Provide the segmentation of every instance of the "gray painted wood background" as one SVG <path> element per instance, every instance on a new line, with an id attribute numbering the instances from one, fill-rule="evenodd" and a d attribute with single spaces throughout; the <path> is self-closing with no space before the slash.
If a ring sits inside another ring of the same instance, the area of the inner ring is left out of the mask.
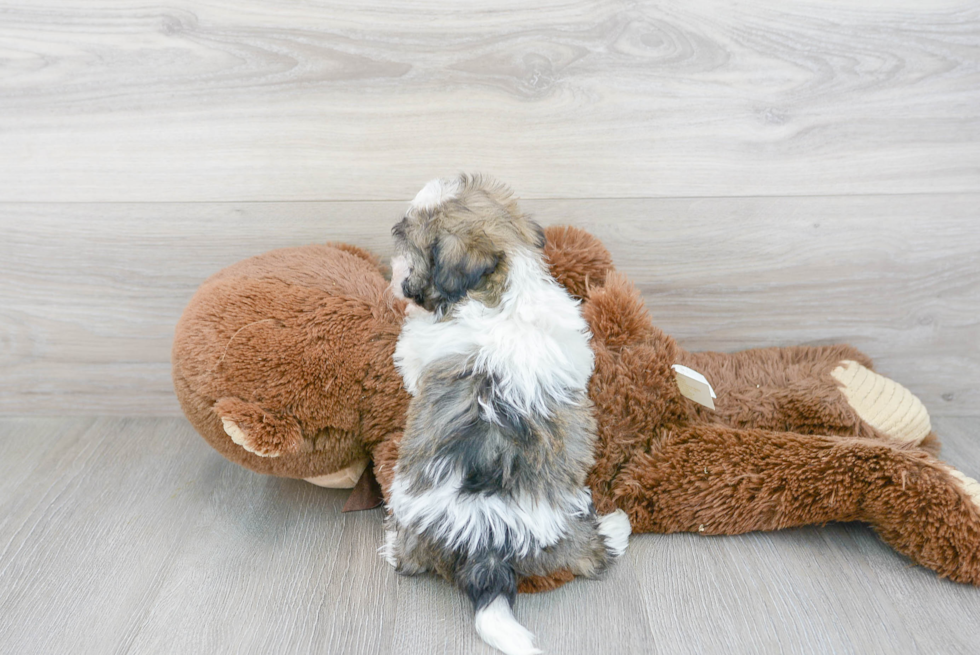
<path id="1" fill-rule="evenodd" d="M 752 347 L 849 342 L 873 356 L 881 371 L 912 389 L 934 413 L 980 416 L 980 193 L 942 195 L 580 200 L 529 200 L 522 204 L 544 223 L 573 223 L 589 229 L 608 245 L 618 266 L 640 286 L 657 323 L 691 350 L 737 350 Z M 0 322 L 4 334 L 0 362 L 0 414 L 181 415 L 171 386 L 169 358 L 174 324 L 198 285 L 213 272 L 242 258 L 277 247 L 335 240 L 357 243 L 382 254 L 389 252 L 389 230 L 407 203 L 396 202 L 0 204 L 4 238 L 0 243 Z"/>
<path id="2" fill-rule="evenodd" d="M 729 350 L 758 346 L 850 341 L 925 400 L 932 411 L 980 416 L 980 12 L 976 3 L 873 2 L 728 3 L 522 2 L 497 3 L 175 2 L 151 6 L 130 1 L 49 1 L 0 4 L 0 408 L 0 414 L 180 415 L 170 389 L 168 359 L 173 325 L 198 284 L 221 267 L 272 247 L 345 239 L 386 253 L 388 227 L 426 179 L 463 170 L 490 171 L 511 184 L 543 222 L 573 222 L 596 231 L 643 291 L 658 321 L 691 348 Z"/>
<path id="3" fill-rule="evenodd" d="M 510 183 L 541 222 L 580 224 L 604 239 L 618 266 L 637 282 L 657 323 L 694 350 L 848 341 L 926 401 L 946 446 L 945 457 L 975 478 L 980 471 L 980 4 L 958 0 L 595 2 L 473 2 L 288 0 L 139 3 L 132 0 L 0 0 L 0 417 L 0 520 L 0 653 L 322 652 L 339 653 L 484 652 L 460 596 L 436 580 L 395 578 L 374 555 L 381 533 L 379 514 L 339 515 L 344 494 L 250 474 L 212 453 L 181 417 L 170 386 L 168 357 L 174 324 L 199 283 L 225 265 L 271 248 L 340 239 L 388 253 L 388 228 L 426 179 L 463 170 L 485 170 Z M 523 599 L 517 611 L 549 652 L 973 653 L 980 642 L 980 591 L 938 580 L 885 548 L 865 527 L 848 525 L 722 538 L 644 536 L 633 540 L 628 556 L 601 582 L 577 582 L 555 593 Z"/>

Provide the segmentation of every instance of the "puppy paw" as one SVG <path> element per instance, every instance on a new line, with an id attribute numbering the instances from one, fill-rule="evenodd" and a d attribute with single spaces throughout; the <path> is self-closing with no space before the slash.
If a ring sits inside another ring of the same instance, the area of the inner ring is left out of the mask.
<path id="1" fill-rule="evenodd" d="M 607 549 L 612 557 L 619 557 L 627 550 L 631 527 L 627 514 L 621 508 L 611 513 L 599 518 L 598 532 L 603 538 Z"/>
<path id="2" fill-rule="evenodd" d="M 261 457 L 277 457 L 299 452 L 303 444 L 301 429 L 294 418 L 268 412 L 253 404 L 242 401 L 236 398 L 224 398 L 215 403 L 214 410 L 220 419 L 224 430 L 232 441 L 247 451 Z"/>
<path id="3" fill-rule="evenodd" d="M 397 569 L 399 564 L 395 555 L 395 544 L 397 533 L 395 530 L 386 530 L 384 544 L 379 548 L 378 552 L 389 565 Z"/>

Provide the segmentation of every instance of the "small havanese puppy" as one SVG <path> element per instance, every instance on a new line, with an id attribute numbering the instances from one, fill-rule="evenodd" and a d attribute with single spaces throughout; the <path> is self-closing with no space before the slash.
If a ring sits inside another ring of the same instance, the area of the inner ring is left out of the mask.
<path id="1" fill-rule="evenodd" d="M 631 525 L 622 510 L 598 518 L 585 479 L 592 465 L 596 427 L 586 389 L 593 367 L 588 328 L 576 301 L 550 276 L 543 257 L 544 231 L 520 211 L 508 188 L 486 177 L 463 176 L 429 182 L 415 198 L 402 221 L 392 229 L 397 256 L 392 260 L 392 293 L 412 301 L 393 357 L 412 398 L 389 497 L 384 556 L 403 575 L 434 571 L 458 586 L 473 601 L 476 629 L 484 641 L 510 655 L 537 653 L 532 636 L 511 614 L 520 578 L 566 570 L 585 576 L 596 575 L 627 548 Z"/>

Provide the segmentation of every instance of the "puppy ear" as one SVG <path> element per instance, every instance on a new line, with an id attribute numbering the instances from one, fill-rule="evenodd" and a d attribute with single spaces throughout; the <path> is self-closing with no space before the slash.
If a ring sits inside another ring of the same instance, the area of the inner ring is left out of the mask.
<path id="1" fill-rule="evenodd" d="M 535 235 L 535 244 L 538 249 L 544 249 L 547 242 L 545 231 L 536 221 L 529 220 L 529 224 Z"/>
<path id="2" fill-rule="evenodd" d="M 461 299 L 471 290 L 479 286 L 483 279 L 495 270 L 500 260 L 499 256 L 488 249 L 481 248 L 479 244 L 468 244 L 462 239 L 452 235 L 445 235 L 434 244 L 432 250 L 433 269 L 432 273 L 433 287 L 442 302 L 453 303 Z"/>

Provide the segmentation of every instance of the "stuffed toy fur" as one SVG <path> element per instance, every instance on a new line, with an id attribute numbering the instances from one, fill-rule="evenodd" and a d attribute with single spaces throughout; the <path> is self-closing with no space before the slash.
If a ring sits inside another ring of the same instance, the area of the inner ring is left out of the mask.
<path id="1" fill-rule="evenodd" d="M 637 290 L 613 268 L 609 253 L 597 239 L 577 228 L 548 227 L 546 251 L 553 275 L 578 299 L 594 335 L 595 369 L 589 388 L 599 428 L 595 466 L 587 479 L 599 513 L 625 509 L 635 532 L 732 534 L 838 521 L 866 521 L 894 549 L 952 581 L 980 585 L 980 485 L 937 458 L 939 444 L 924 406 L 904 387 L 874 372 L 869 358 L 849 346 L 770 348 L 731 353 L 689 353 L 656 327 Z M 273 251 L 233 265 L 207 280 L 192 299 L 177 326 L 173 351 L 173 377 L 178 398 L 191 423 L 212 446 L 229 459 L 259 473 L 305 479 L 328 487 L 352 487 L 371 467 L 386 494 L 409 400 L 391 360 L 406 307 L 388 293 L 384 269 L 373 255 L 350 245 L 318 245 Z M 683 364 L 705 375 L 717 393 L 714 412 L 681 395 L 673 366 Z M 542 591 L 569 581 L 571 573 L 522 580 L 521 591 Z"/>

